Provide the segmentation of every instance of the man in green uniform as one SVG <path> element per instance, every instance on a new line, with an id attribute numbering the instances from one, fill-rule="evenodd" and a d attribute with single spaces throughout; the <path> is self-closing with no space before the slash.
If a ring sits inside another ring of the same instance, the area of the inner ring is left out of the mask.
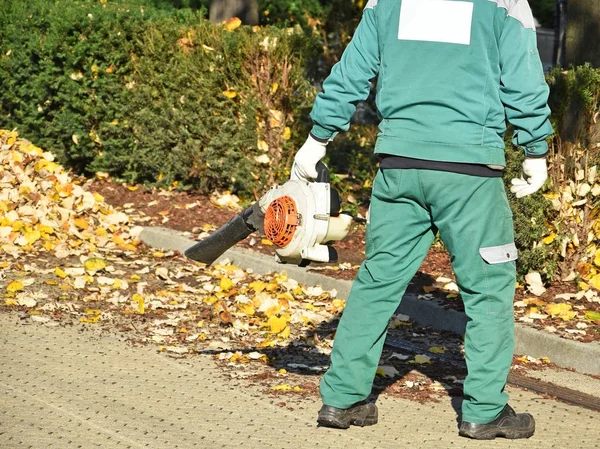
<path id="1" fill-rule="evenodd" d="M 518 198 L 539 190 L 547 179 L 546 138 L 552 133 L 547 103 L 548 89 L 537 49 L 534 20 L 527 0 L 370 0 L 349 46 L 324 83 L 311 114 L 314 124 L 308 139 L 296 155 L 292 171 L 294 180 L 316 178 L 315 164 L 324 157 L 327 143 L 339 132 L 347 130 L 357 102 L 367 98 L 373 78 L 377 77 L 377 106 L 381 119 L 375 151 L 381 156 L 380 168 L 374 181 L 367 227 L 366 257 L 356 277 L 334 340 L 330 367 L 319 385 L 323 402 L 318 418 L 319 425 L 340 428 L 377 423 L 376 404 L 364 402 L 371 390 L 391 315 L 396 311 L 404 291 L 423 260 L 438 230 L 448 251 L 469 320 L 465 336 L 465 351 L 468 375 L 465 381 L 460 435 L 479 439 L 531 437 L 536 426 L 531 414 L 513 412 L 504 389 L 513 354 L 514 343 L 513 302 L 517 253 L 514 241 L 512 217 L 501 176 L 505 164 L 504 139 L 507 118 L 516 130 L 512 141 L 524 149 L 523 179 L 514 179 L 511 190 Z"/>

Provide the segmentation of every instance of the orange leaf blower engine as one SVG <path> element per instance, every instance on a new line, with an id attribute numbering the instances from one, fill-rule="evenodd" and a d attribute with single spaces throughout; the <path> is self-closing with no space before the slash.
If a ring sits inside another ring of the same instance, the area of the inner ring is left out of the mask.
<path id="1" fill-rule="evenodd" d="M 276 260 L 281 263 L 293 263 L 303 267 L 312 261 L 321 262 L 337 262 L 337 253 L 331 243 L 343 239 L 348 233 L 353 217 L 345 212 L 340 212 L 341 204 L 338 192 L 330 186 L 328 168 L 320 161 L 317 167 L 318 176 L 315 182 L 291 180 L 280 186 L 273 187 L 255 203 L 241 212 L 210 236 L 187 249 L 184 253 L 188 258 L 208 264 L 212 263 L 228 249 L 257 230 L 275 245 Z"/>

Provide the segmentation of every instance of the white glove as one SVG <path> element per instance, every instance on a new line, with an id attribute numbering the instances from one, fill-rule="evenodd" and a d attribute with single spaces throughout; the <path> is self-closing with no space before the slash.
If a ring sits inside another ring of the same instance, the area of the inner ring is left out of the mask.
<path id="1" fill-rule="evenodd" d="M 523 176 L 520 178 L 515 178 L 510 182 L 512 183 L 511 192 L 515 194 L 518 199 L 531 194 L 539 190 L 548 178 L 548 174 L 546 160 L 545 158 L 526 158 L 523 164 Z"/>
<path id="2" fill-rule="evenodd" d="M 310 135 L 307 140 L 296 154 L 292 166 L 290 180 L 303 180 L 307 181 L 317 178 L 316 164 L 325 156 L 327 143 L 319 142 Z"/>

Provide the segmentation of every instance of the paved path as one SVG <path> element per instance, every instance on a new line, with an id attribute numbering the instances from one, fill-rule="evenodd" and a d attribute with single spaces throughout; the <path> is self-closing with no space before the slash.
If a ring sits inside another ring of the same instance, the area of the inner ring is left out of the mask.
<path id="1" fill-rule="evenodd" d="M 599 413 L 563 404 L 515 389 L 510 389 L 512 405 L 518 410 L 527 410 L 535 414 L 538 425 L 536 435 L 527 441 L 496 440 L 492 442 L 477 442 L 457 437 L 456 416 L 450 401 L 423 405 L 410 401 L 384 397 L 379 400 L 380 423 L 372 427 L 342 431 L 316 427 L 315 417 L 320 404 L 308 401 L 293 403 L 293 411 L 278 406 L 279 399 L 272 399 L 246 381 L 226 379 L 210 358 L 202 357 L 175 360 L 146 347 L 135 347 L 110 335 L 102 335 L 78 326 L 69 328 L 20 324 L 17 315 L 0 315 L 0 449 L 139 448 L 167 449 L 184 448 L 295 448 L 371 448 L 375 449 L 400 448 L 570 448 L 577 449 L 600 448 Z"/>

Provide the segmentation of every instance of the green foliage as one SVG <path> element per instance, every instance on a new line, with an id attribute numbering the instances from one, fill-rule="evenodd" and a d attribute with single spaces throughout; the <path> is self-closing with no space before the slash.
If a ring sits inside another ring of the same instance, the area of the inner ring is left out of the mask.
<path id="1" fill-rule="evenodd" d="M 292 26 L 297 24 L 303 27 L 307 27 L 316 24 L 312 21 L 318 21 L 323 19 L 326 12 L 330 7 L 326 6 L 327 1 L 313 0 L 258 0 L 260 13 L 261 24 L 267 25 L 268 24 L 280 26 Z"/>
<path id="2" fill-rule="evenodd" d="M 555 22 L 556 4 L 556 0 L 528 0 L 533 13 L 534 17 L 538 20 L 542 27 L 549 28 L 554 28 Z"/>
<path id="3" fill-rule="evenodd" d="M 539 191 L 532 195 L 518 199 L 513 195 L 508 193 L 508 199 L 513 214 L 515 241 L 518 250 L 519 258 L 517 265 L 517 273 L 520 278 L 532 271 L 540 271 L 548 280 L 554 277 L 558 254 L 551 253 L 548 246 L 538 244 L 548 232 L 548 214 L 553 215 L 551 204 Z M 507 164 L 504 176 L 506 190 L 510 193 L 511 179 L 522 177 L 522 165 L 524 158 L 523 151 L 512 146 L 510 142 L 507 142 L 506 158 Z"/>
<path id="4" fill-rule="evenodd" d="M 553 123 L 562 141 L 569 141 L 585 149 L 600 141 L 600 128 L 597 124 L 597 117 L 600 111 L 600 69 L 594 68 L 588 64 L 582 66 L 574 67 L 567 70 L 556 68 L 550 73 L 547 79 L 551 87 L 551 92 L 549 103 L 552 110 Z"/>
<path id="5" fill-rule="evenodd" d="M 261 190 L 273 171 L 280 177 L 286 175 L 285 169 L 268 170 L 254 159 L 260 154 L 257 144 L 268 127 L 271 161 L 276 154 L 282 164 L 288 162 L 283 153 L 291 153 L 307 133 L 309 124 L 300 118 L 306 116 L 315 92 L 305 79 L 305 63 L 320 51 L 313 39 L 286 30 L 265 28 L 258 31 L 245 27 L 229 32 L 204 20 L 201 12 L 184 9 L 121 6 L 110 1 L 104 5 L 89 1 L 32 2 L 26 6 L 18 0 L 9 0 L 1 12 L 0 71 L 0 128 L 17 128 L 22 135 L 57 155 L 62 163 L 80 173 L 106 171 L 129 182 L 180 182 L 203 190 L 230 189 L 247 196 Z M 283 141 L 284 124 L 295 120 L 291 139 Z M 283 122 L 272 124 L 267 116 L 274 111 Z M 271 92 L 274 99 L 265 111 L 265 92 Z M 269 82 L 261 91 L 261 81 Z"/>

